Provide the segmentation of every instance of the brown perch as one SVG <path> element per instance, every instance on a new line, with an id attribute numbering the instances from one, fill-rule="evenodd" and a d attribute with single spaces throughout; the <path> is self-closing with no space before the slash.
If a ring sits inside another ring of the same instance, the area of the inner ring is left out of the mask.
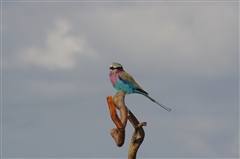
<path id="1" fill-rule="evenodd" d="M 140 123 L 137 119 L 133 114 L 126 106 L 124 100 L 126 92 L 119 90 L 114 97 L 110 96 L 107 97 L 108 106 L 109 106 L 110 115 L 117 128 L 113 128 L 110 132 L 111 136 L 113 137 L 115 141 L 117 146 L 121 147 L 124 143 L 125 137 L 125 128 L 127 123 L 127 119 L 130 121 L 134 128 L 134 132 L 133 132 L 129 149 L 128 154 L 128 159 L 136 159 L 137 152 L 144 139 L 145 134 L 143 129 L 142 126 L 146 126 L 148 124 L 145 122 Z M 120 119 L 116 111 L 116 107 L 119 110 L 120 114 Z"/>

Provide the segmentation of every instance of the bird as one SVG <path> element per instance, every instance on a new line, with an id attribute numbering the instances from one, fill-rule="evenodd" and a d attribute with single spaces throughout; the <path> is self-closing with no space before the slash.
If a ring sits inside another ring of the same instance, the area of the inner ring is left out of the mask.
<path id="1" fill-rule="evenodd" d="M 123 67 L 120 63 L 114 62 L 112 62 L 109 69 L 110 69 L 109 75 L 110 79 L 110 80 L 113 86 L 117 91 L 122 90 L 128 94 L 133 94 L 135 93 L 140 94 L 146 97 L 152 101 L 153 102 L 160 106 L 166 110 L 170 112 L 171 110 L 171 109 L 164 105 L 160 103 L 151 97 L 149 95 L 134 79 L 131 75 L 124 71 Z"/>

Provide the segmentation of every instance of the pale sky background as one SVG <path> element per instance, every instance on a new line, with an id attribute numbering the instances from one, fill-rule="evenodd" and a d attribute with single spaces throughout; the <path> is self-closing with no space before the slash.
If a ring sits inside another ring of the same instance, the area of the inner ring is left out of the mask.
<path id="1" fill-rule="evenodd" d="M 110 118 L 106 97 L 116 93 L 109 80 L 109 67 L 111 62 L 119 62 L 151 96 L 172 109 L 170 113 L 140 95 L 127 95 L 125 103 L 140 121 L 145 121 L 149 124 L 144 128 L 146 134 L 145 139 L 138 152 L 138 158 L 239 158 L 239 4 L 235 2 L 150 2 L 146 3 L 138 2 L 79 2 L 11 2 L 3 1 L 2 6 L 2 84 L 2 157 L 7 158 L 126 158 L 133 129 L 129 122 L 127 126 L 125 144 L 120 148 L 116 146 L 114 141 L 110 134 L 110 130 L 115 127 Z"/>

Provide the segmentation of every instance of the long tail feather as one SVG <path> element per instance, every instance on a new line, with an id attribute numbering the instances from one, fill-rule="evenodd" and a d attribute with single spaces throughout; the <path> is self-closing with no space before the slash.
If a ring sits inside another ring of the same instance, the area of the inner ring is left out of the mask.
<path id="1" fill-rule="evenodd" d="M 157 104 L 166 110 L 170 112 L 171 110 L 171 109 L 164 105 L 160 103 L 154 99 L 149 96 L 149 95 L 142 93 L 141 94 L 145 96 L 153 102 Z"/>

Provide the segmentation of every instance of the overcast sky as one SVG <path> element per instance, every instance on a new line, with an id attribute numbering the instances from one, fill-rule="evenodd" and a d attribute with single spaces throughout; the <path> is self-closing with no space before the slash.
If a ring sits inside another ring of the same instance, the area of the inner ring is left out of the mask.
<path id="1" fill-rule="evenodd" d="M 124 2 L 120 3 L 108 2 L 70 2 L 3 2 L 2 4 L 2 68 L 3 73 L 2 104 L 2 157 L 7 158 L 121 158 L 126 158 L 133 129 L 129 122 L 127 126 L 125 144 L 120 148 L 116 146 L 114 141 L 110 134 L 110 130 L 115 127 L 110 118 L 106 97 L 116 93 L 109 80 L 109 67 L 112 62 L 119 62 L 152 97 L 172 109 L 170 113 L 155 104 L 143 96 L 134 94 L 126 96 L 126 104 L 140 121 L 145 121 L 149 124 L 144 128 L 146 135 L 137 156 L 143 158 L 239 158 L 239 20 L 239 4 L 232 2 L 158 2 L 145 3 L 137 2 Z"/>

